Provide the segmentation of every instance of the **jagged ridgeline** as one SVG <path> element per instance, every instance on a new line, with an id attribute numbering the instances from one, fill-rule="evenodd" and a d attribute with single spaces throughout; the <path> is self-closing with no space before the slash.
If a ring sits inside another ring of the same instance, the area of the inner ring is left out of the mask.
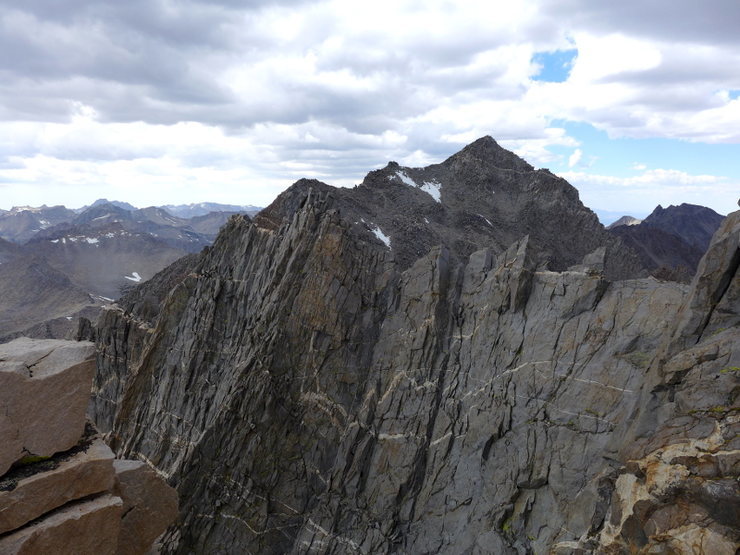
<path id="1" fill-rule="evenodd" d="M 97 331 L 99 355 L 92 410 L 119 454 L 144 459 L 159 468 L 180 493 L 181 516 L 163 540 L 166 553 L 528 553 L 655 549 L 677 552 L 696 546 L 708 553 L 733 553 L 738 538 L 737 427 L 740 212 L 727 217 L 716 234 L 691 286 L 645 278 L 638 257 L 601 226 L 568 183 L 545 170 L 537 170 L 485 137 L 440 164 L 418 169 L 393 164 L 372 173 L 355 189 L 337 189 L 316 181 L 299 181 L 254 219 L 233 217 L 210 249 L 178 262 L 133 291 L 101 316 Z"/>

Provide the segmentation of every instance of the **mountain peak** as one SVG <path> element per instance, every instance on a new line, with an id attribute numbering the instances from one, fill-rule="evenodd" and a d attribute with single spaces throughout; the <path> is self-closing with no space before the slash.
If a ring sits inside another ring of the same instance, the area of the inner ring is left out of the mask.
<path id="1" fill-rule="evenodd" d="M 136 207 L 126 202 L 118 201 L 114 200 L 110 201 L 104 198 L 101 198 L 92 203 L 89 207 L 90 208 L 96 207 L 102 205 L 112 205 L 119 208 L 129 211 L 136 210 Z"/>
<path id="2" fill-rule="evenodd" d="M 640 224 L 643 221 L 630 215 L 624 215 L 606 227 L 610 230 L 622 226 L 632 226 Z"/>
<path id="3" fill-rule="evenodd" d="M 710 239 L 725 218 L 710 208 L 692 204 L 684 203 L 678 206 L 671 205 L 664 209 L 660 204 L 644 221 L 645 225 L 660 228 L 669 233 L 676 235 L 703 252 L 708 247 Z"/>
<path id="4" fill-rule="evenodd" d="M 443 164 L 447 165 L 463 163 L 482 163 L 485 165 L 491 165 L 501 169 L 519 171 L 532 171 L 535 169 L 524 160 L 514 153 L 502 147 L 491 136 L 487 135 L 474 141 L 446 160 Z"/>

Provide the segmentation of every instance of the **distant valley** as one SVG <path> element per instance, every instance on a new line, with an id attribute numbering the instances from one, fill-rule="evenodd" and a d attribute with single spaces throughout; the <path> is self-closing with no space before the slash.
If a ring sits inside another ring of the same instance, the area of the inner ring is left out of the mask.
<path id="1" fill-rule="evenodd" d="M 235 214 L 254 215 L 260 207 L 204 203 L 139 209 L 127 203 L 100 199 L 91 205 L 75 210 L 63 206 L 17 207 L 10 210 L 0 210 L 0 341 L 6 341 L 18 335 L 47 338 L 73 337 L 77 332 L 79 316 L 94 320 L 101 306 L 112 301 L 136 284 L 147 280 L 163 268 L 187 254 L 198 252 L 213 241 L 221 227 Z"/>

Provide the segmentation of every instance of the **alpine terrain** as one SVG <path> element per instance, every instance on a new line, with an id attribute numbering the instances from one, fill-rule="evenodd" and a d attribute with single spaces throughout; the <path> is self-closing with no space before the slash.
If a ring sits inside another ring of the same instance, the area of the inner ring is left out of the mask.
<path id="1" fill-rule="evenodd" d="M 740 538 L 738 477 L 740 362 L 740 213 L 729 214 L 715 233 L 690 285 L 647 277 L 648 269 L 636 252 L 603 227 L 565 180 L 530 165 L 485 136 L 439 164 L 412 169 L 393 163 L 369 173 L 360 186 L 342 190 L 311 179 L 298 181 L 256 217 L 233 216 L 210 248 L 179 260 L 102 311 L 96 330 L 98 357 L 91 412 L 118 456 L 144 460 L 157 468 L 179 492 L 180 517 L 161 540 L 166 553 L 733 553 Z"/>
<path id="2" fill-rule="evenodd" d="M 208 208 L 216 209 L 225 206 L 206 202 L 195 206 L 183 205 L 182 210 L 193 209 L 200 215 L 188 218 L 174 216 L 161 207 L 138 209 L 126 203 L 101 199 L 75 212 L 62 206 L 33 208 L 21 207 L 0 213 L 0 343 L 22 335 L 41 338 L 71 338 L 77 335 L 79 319 L 95 320 L 101 306 L 117 298 L 130 287 L 149 278 L 168 265 L 189 253 L 197 252 L 213 242 L 220 228 L 235 212 L 222 211 L 202 212 Z"/>

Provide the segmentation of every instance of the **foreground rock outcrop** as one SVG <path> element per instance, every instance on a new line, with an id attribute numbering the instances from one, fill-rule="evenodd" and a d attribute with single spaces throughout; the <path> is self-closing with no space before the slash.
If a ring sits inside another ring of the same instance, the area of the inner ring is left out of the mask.
<path id="1" fill-rule="evenodd" d="M 95 365 L 93 344 L 88 342 L 74 342 L 59 340 L 42 341 L 25 338 L 20 338 L 9 343 L 0 345 L 0 390 L 2 394 L 2 411 L 3 417 L 0 421 L 0 475 L 4 474 L 12 464 L 25 456 L 46 457 L 71 448 L 79 441 L 85 426 L 85 412 Z"/>
<path id="2" fill-rule="evenodd" d="M 18 554 L 145 554 L 154 541 L 177 516 L 177 494 L 151 469 L 139 461 L 114 461 L 114 454 L 85 419 L 94 364 L 92 343 L 21 338 L 0 347 L 0 452 L 3 462 L 0 478 L 0 551 L 3 555 Z"/>
<path id="3" fill-rule="evenodd" d="M 93 401 L 94 417 L 117 453 L 150 461 L 180 492 L 180 519 L 162 539 L 165 552 L 426 553 L 631 552 L 665 549 L 689 553 L 695 544 L 723 553 L 738 540 L 736 441 L 739 352 L 738 212 L 730 216 L 715 237 L 691 286 L 648 278 L 613 280 L 640 271 L 629 252 L 611 236 L 588 232 L 591 219 L 563 182 L 492 146 L 490 140 L 474 144 L 441 165 L 417 171 L 393 166 L 371 173 L 356 193 L 340 192 L 318 182 L 300 182 L 252 222 L 240 216 L 231 220 L 212 248 L 161 273 L 103 314 L 96 333 L 99 351 Z M 502 245 L 508 235 L 480 231 L 505 226 L 499 211 L 487 212 L 491 195 L 510 211 L 525 207 L 524 225 L 505 232 L 529 231 Z M 549 210 L 555 214 L 540 234 L 535 225 Z M 574 229 L 560 210 L 579 215 Z M 568 247 L 557 244 L 558 220 Z M 480 223 L 470 215 L 473 205 L 482 214 Z M 414 244 L 414 230 L 424 228 L 425 234 Z M 479 197 L 463 198 L 467 186 Z"/>

